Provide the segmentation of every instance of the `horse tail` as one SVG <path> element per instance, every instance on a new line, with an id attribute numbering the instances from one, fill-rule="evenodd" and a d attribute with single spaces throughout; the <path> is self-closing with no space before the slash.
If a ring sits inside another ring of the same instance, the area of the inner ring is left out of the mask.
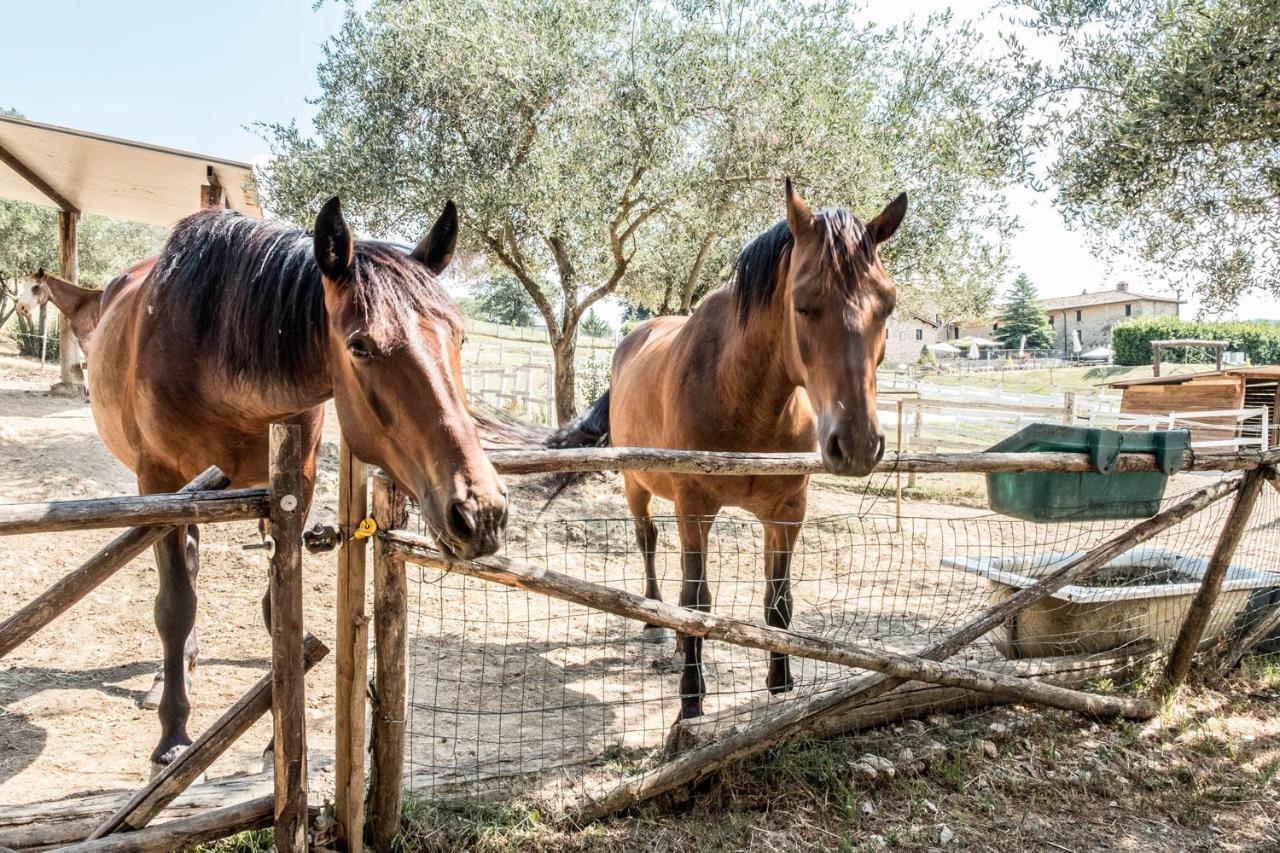
<path id="1" fill-rule="evenodd" d="M 560 449 L 607 446 L 609 439 L 609 415 L 610 393 L 607 389 L 582 415 L 554 433 L 545 443 L 546 448 Z"/>
<path id="2" fill-rule="evenodd" d="M 582 415 L 558 430 L 545 443 L 545 448 L 560 449 L 609 446 L 609 421 L 610 393 L 607 389 Z M 587 472 L 566 472 L 553 475 L 548 482 L 552 490 L 542 508 L 543 513 L 566 489 L 584 480 Z"/>

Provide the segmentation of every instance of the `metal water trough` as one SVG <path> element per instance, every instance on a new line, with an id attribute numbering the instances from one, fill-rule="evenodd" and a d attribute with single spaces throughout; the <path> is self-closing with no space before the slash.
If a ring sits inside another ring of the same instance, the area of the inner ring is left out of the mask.
<path id="1" fill-rule="evenodd" d="M 1208 566 L 1208 560 L 1152 546 L 1129 551 L 1098 571 L 1092 586 L 1068 585 L 1004 625 L 995 639 L 996 648 L 1009 659 L 1100 652 L 1148 638 L 1164 649 L 1170 648 Z M 943 559 L 943 564 L 984 577 L 988 581 L 991 600 L 994 605 L 1081 555 L 1082 551 Z M 1280 574 L 1233 564 L 1228 570 L 1204 634 L 1205 639 L 1215 638 L 1230 629 L 1255 590 L 1280 588 Z"/>

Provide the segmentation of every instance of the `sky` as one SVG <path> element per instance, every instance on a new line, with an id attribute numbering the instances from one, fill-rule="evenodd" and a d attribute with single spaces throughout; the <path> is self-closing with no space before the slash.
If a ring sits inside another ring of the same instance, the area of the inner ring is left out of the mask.
<path id="1" fill-rule="evenodd" d="M 262 162 L 270 148 L 252 126 L 256 121 L 307 124 L 314 110 L 307 101 L 319 95 L 314 71 L 322 57 L 322 43 L 340 27 L 344 5 L 330 0 L 313 10 L 313 0 L 193 0 L 156 3 L 137 0 L 0 0 L 0 107 L 15 108 L 30 119 L 248 162 Z M 1129 280 L 1133 291 L 1161 291 L 1095 260 L 1083 235 L 1066 230 L 1049 196 L 1019 188 L 1009 194 L 1010 208 L 1025 224 L 1011 244 L 1011 275 L 1025 270 L 1044 297 L 1112 287 L 1119 280 Z M 993 2 L 987 0 L 865 0 L 866 15 L 887 24 L 950 7 L 959 18 L 978 18 Z M 1280 319 L 1280 308 L 1272 299 L 1249 295 L 1229 317 Z M 993 32 L 1002 22 L 989 14 L 981 26 Z M 1199 306 L 1193 301 L 1183 307 L 1183 317 L 1194 316 Z"/>

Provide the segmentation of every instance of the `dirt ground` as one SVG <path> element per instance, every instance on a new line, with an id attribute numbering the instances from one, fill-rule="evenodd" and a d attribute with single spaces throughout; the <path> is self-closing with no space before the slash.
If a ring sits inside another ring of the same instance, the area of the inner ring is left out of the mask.
<path id="1" fill-rule="evenodd" d="M 585 760 L 598 784 L 651 762 L 679 705 L 677 678 L 653 665 L 670 655 L 670 644 L 644 642 L 636 626 L 599 613 L 410 567 L 410 791 L 427 795 L 484 779 L 543 773 L 540 793 L 572 794 L 583 778 L 572 770 Z M 971 476 L 924 477 L 905 507 L 902 531 L 892 517 L 894 476 L 856 484 L 817 477 L 793 566 L 798 629 L 907 649 L 960 622 L 989 600 L 984 580 L 942 564 L 946 556 L 1078 550 L 1126 525 L 1121 522 L 1037 526 L 991 517 L 982 504 L 982 479 Z M 148 552 L 0 663 L 0 805 L 36 802 L 89 791 L 131 788 L 145 780 L 158 727 L 154 712 L 140 707 L 157 667 L 159 646 L 150 616 L 156 568 Z M 46 396 L 54 376 L 16 358 L 0 357 L 0 503 L 131 494 L 133 478 L 98 442 L 87 404 Z M 199 733 L 266 671 L 268 646 L 259 611 L 267 570 L 259 552 L 242 550 L 257 539 L 254 522 L 207 526 L 203 534 L 199 626 L 202 661 L 192 684 L 192 735 Z M 588 479 L 540 518 L 541 485 L 513 480 L 515 508 L 506 554 L 596 581 L 641 591 L 641 567 L 615 474 Z M 112 531 L 0 538 L 0 615 L 13 612 L 112 537 Z M 716 613 L 759 620 L 763 593 L 759 526 L 729 511 L 713 532 L 710 574 Z M 766 699 L 764 655 L 708 644 L 708 712 L 755 714 Z M 333 555 L 305 555 L 307 628 L 332 646 L 334 585 Z M 332 656 L 314 669 L 307 683 L 312 764 L 325 765 L 332 754 Z M 211 779 L 259 771 L 270 724 L 264 719 L 209 770 Z M 336 511 L 337 427 L 329 417 L 312 521 L 332 522 Z M 1276 569 L 1280 508 L 1272 495 L 1267 514 L 1247 538 L 1239 560 Z M 1184 554 L 1208 553 L 1222 506 L 1166 535 L 1158 544 Z M 678 598 L 679 554 L 672 524 L 663 521 L 657 564 L 666 600 Z M 795 662 L 796 696 L 826 689 L 841 674 L 832 666 Z M 1171 495 L 1201 486 L 1206 478 L 1186 475 L 1170 484 Z M 989 643 L 973 652 L 978 658 L 997 654 Z M 328 792 L 323 776 L 314 799 Z"/>

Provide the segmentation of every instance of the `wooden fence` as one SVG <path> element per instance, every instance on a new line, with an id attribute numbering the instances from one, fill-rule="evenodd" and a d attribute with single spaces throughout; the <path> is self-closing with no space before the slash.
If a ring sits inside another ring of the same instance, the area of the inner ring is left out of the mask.
<path id="1" fill-rule="evenodd" d="M 1161 700 L 1183 682 L 1204 634 L 1207 620 L 1260 489 L 1275 476 L 1280 453 L 1274 452 L 1187 454 L 1184 469 L 1231 473 L 1187 495 L 1154 516 L 1120 532 L 951 631 L 949 635 L 912 654 L 900 654 L 840 640 L 734 620 L 646 598 L 536 566 L 495 557 L 463 562 L 448 560 L 429 540 L 404 530 L 404 499 L 387 477 L 374 477 L 373 514 L 378 530 L 374 547 L 376 672 L 371 685 L 372 762 L 368 809 L 373 844 L 384 850 L 396 831 L 402 794 L 406 705 L 405 667 L 407 611 L 404 562 L 547 596 L 689 635 L 867 670 L 867 674 L 849 678 L 839 689 L 792 700 L 777 713 L 682 752 L 655 769 L 630 777 L 601 795 L 584 798 L 569 817 L 578 823 L 620 812 L 661 793 L 695 781 L 732 762 L 757 753 L 787 736 L 831 730 L 833 722 L 858 714 L 907 681 L 956 689 L 965 694 L 997 697 L 1067 709 L 1102 718 L 1154 716 Z M 1018 671 L 955 665 L 946 660 L 1065 585 L 1082 581 L 1120 555 L 1228 497 L 1233 501 L 1200 587 L 1184 619 L 1156 692 L 1138 697 L 1109 696 L 1043 682 Z M 507 475 L 572 471 L 634 470 L 724 474 L 784 474 L 821 472 L 818 454 L 746 454 L 685 452 L 637 448 L 557 450 L 506 450 L 489 455 L 499 472 Z M 882 472 L 1093 471 L 1087 455 L 1066 453 L 972 454 L 891 453 L 877 467 Z M 1116 471 L 1154 471 L 1150 455 L 1121 454 Z M 362 755 L 363 741 L 352 741 L 338 749 Z M 1222 661 L 1238 660 L 1242 647 L 1223 652 Z M 679 723 L 673 732 L 672 743 L 682 743 Z M 1257 629 L 1241 642 L 1262 636 Z M 357 820 L 348 810 L 341 819 Z"/>
<path id="2" fill-rule="evenodd" d="M 389 478 L 375 476 L 371 495 L 366 467 L 342 446 L 339 511 L 343 545 L 338 557 L 335 814 L 340 845 L 362 851 L 366 834 L 378 850 L 389 849 L 400 820 L 405 742 L 407 597 L 404 564 L 409 562 L 543 595 L 694 636 L 866 670 L 830 692 L 789 700 L 778 713 L 681 752 L 654 770 L 627 779 L 602 795 L 581 802 L 571 818 L 581 822 L 617 812 L 696 779 L 794 734 L 821 731 L 867 710 L 908 680 L 970 695 L 1003 697 L 1101 716 L 1150 717 L 1160 699 L 1184 680 L 1259 489 L 1275 478 L 1280 452 L 1188 454 L 1185 469 L 1230 473 L 1185 496 L 1155 516 L 1125 529 L 911 655 L 719 617 L 497 557 L 453 563 L 430 541 L 405 530 L 406 502 Z M 297 427 L 274 425 L 271 432 L 270 487 L 227 492 L 227 477 L 211 468 L 177 494 L 0 507 L 0 535 L 121 526 L 131 527 L 56 585 L 0 625 L 0 656 L 45 626 L 177 524 L 266 518 L 269 526 L 272 668 L 180 757 L 86 834 L 68 838 L 57 811 L 25 830 L 26 847 L 74 842 L 74 850 L 166 850 L 260 826 L 274 825 L 278 851 L 307 850 L 309 825 L 304 675 L 328 650 L 302 629 L 300 447 Z M 1206 573 L 1167 662 L 1159 694 L 1133 697 L 1109 696 L 1035 680 L 1035 669 L 961 666 L 948 661 L 965 647 L 1066 584 L 1081 581 L 1118 555 L 1229 497 L 1233 501 Z M 724 474 L 790 474 L 822 471 L 818 454 L 731 454 L 628 448 L 506 451 L 490 454 L 498 472 L 510 475 L 566 471 L 637 470 Z M 148 825 L 269 708 L 274 717 L 274 795 L 194 811 L 156 827 Z M 879 472 L 1090 471 L 1085 453 L 944 454 L 888 453 Z M 365 542 L 372 543 L 374 667 L 369 673 Z M 1218 656 L 1228 666 L 1280 619 L 1277 612 Z M 1116 471 L 1154 471 L 1153 458 L 1142 454 L 1121 454 Z M 366 795 L 365 748 L 371 757 Z"/>
<path id="3" fill-rule="evenodd" d="M 45 627 L 160 538 L 185 524 L 266 519 L 268 533 L 264 541 L 270 555 L 271 669 L 183 753 L 85 835 L 66 836 L 66 810 L 54 808 L 47 815 L 33 814 L 8 843 L 37 848 L 74 842 L 67 849 L 82 851 L 167 851 L 262 826 L 274 825 L 278 851 L 306 851 L 309 816 L 307 800 L 304 673 L 328 653 L 323 643 L 303 631 L 301 566 L 302 502 L 301 442 L 297 425 L 271 426 L 269 489 L 226 490 L 230 478 L 212 466 L 177 493 L 0 506 L 0 536 L 117 527 L 128 528 L 64 578 L 0 624 L 0 658 Z M 220 808 L 201 809 L 153 828 L 149 823 L 192 784 L 234 742 L 270 709 L 274 720 L 274 794 Z"/>

